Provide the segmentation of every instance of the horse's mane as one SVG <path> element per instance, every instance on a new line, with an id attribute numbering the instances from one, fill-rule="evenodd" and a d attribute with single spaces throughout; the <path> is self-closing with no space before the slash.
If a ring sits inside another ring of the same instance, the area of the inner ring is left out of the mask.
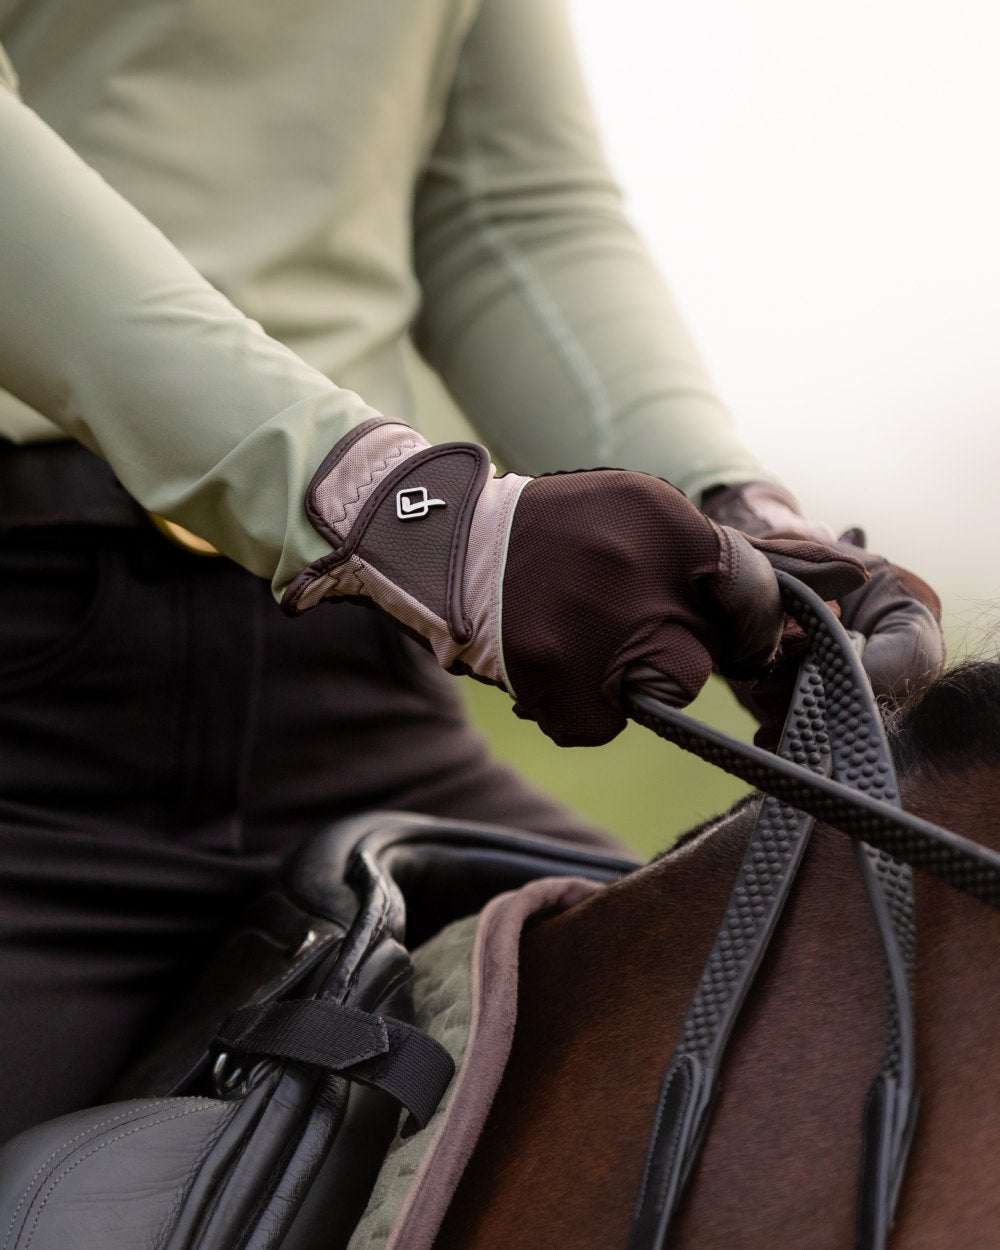
<path id="1" fill-rule="evenodd" d="M 654 857 L 654 862 L 688 845 L 703 834 L 739 815 L 745 810 L 754 809 L 758 806 L 762 796 L 759 791 L 753 791 L 739 797 L 730 808 L 705 820 L 680 834 L 671 846 Z"/>
<path id="2" fill-rule="evenodd" d="M 972 660 L 953 666 L 921 692 L 886 715 L 890 744 L 900 781 L 955 771 L 1000 766 L 1000 661 Z M 759 791 L 742 796 L 731 808 L 682 833 L 670 848 L 655 858 L 671 855 L 715 827 L 758 805 L 762 796 Z"/>
<path id="3" fill-rule="evenodd" d="M 1000 661 L 974 660 L 965 662 L 948 670 L 925 690 L 905 704 L 892 716 L 888 727 L 895 763 L 901 779 L 921 775 L 988 767 L 1000 764 Z"/>

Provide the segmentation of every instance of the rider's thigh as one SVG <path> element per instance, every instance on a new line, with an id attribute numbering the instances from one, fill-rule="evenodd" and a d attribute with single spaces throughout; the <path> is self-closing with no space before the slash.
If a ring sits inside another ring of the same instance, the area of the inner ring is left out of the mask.
<path id="1" fill-rule="evenodd" d="M 375 613 L 352 605 L 319 608 L 297 621 L 281 616 L 266 584 L 225 560 L 199 558 L 175 548 L 151 530 L 102 531 L 80 527 L 73 531 L 8 535 L 0 545 L 0 937 L 0 1141 L 30 1123 L 100 1101 L 160 1009 L 198 969 L 253 895 L 302 839 L 345 816 L 385 808 L 497 823 L 593 845 L 617 845 L 492 760 L 465 718 L 459 683 Z"/>
<path id="2" fill-rule="evenodd" d="M 243 836 L 248 847 L 271 847 L 291 829 L 318 828 L 340 817 L 372 809 L 407 810 L 448 817 L 497 823 L 578 843 L 621 850 L 621 844 L 533 787 L 511 769 L 497 762 L 467 719 L 461 681 L 443 671 L 430 654 L 375 611 L 351 605 L 321 605 L 305 616 L 291 620 L 269 611 L 264 615 L 261 693 L 256 730 L 251 745 L 243 814 Z"/>
<path id="3" fill-rule="evenodd" d="M 244 856 L 234 863 L 231 856 L 137 836 L 132 840 L 59 830 L 8 828 L 0 830 L 0 1049 L 0 1142 L 32 1124 L 106 1099 L 113 1082 L 165 1002 L 177 997 L 211 950 L 232 927 L 275 864 Z"/>

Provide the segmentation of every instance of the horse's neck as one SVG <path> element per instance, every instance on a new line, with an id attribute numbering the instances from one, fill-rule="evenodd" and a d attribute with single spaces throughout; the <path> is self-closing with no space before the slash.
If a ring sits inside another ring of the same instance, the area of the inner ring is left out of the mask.
<path id="1" fill-rule="evenodd" d="M 524 938 L 518 1024 L 510 1065 L 484 1136 L 448 1220 L 441 1247 L 580 1243 L 580 1228 L 588 1229 L 587 1245 L 624 1245 L 661 1077 L 669 1061 L 689 1000 L 724 912 L 753 818 L 748 813 L 569 912 L 541 924 Z M 819 831 L 778 937 L 732 1042 L 716 1122 L 671 1246 L 788 1244 L 788 1229 L 802 1230 L 802 1245 L 840 1247 L 850 1243 L 858 1157 L 857 1124 L 866 1088 L 880 1065 L 884 978 L 866 898 L 846 839 Z M 745 1202 L 753 1200 L 756 1219 L 747 1222 Z"/>
<path id="2" fill-rule="evenodd" d="M 722 917 L 749 832 L 746 814 L 526 935 L 522 949 L 521 1002 L 510 1066 L 479 1147 L 463 1180 L 438 1246 L 443 1248 L 547 1244 L 623 1246 L 626 1237 L 661 1077 L 677 1039 L 686 1008 Z M 674 1247 L 783 1245 L 822 1250 L 852 1244 L 863 1099 L 881 1063 L 886 1008 L 884 965 L 869 905 L 848 839 L 821 826 L 816 832 L 793 896 L 730 1045 L 714 1124 L 670 1239 Z M 917 873 L 918 957 L 916 999 L 920 1116 L 891 1250 L 933 1250 L 1000 1244 L 1000 1192 L 995 1179 L 1000 1147 L 1000 1104 L 994 1076 L 1000 1039 L 1000 916 Z M 992 821 L 994 787 L 967 779 L 950 789 L 941 782 L 907 796 L 907 806 L 982 841 L 1000 842 Z"/>
<path id="3" fill-rule="evenodd" d="M 941 884 L 916 874 L 918 936 L 917 1001 L 917 1069 L 922 1103 L 894 1246 L 930 1248 L 1000 1244 L 1000 1194 L 996 1182 L 997 1160 L 1000 1156 L 1000 1098 L 995 1077 L 1000 1046 L 1000 915 Z M 1000 792 L 995 769 L 925 778 L 903 790 L 907 808 L 1000 851 Z"/>
<path id="4" fill-rule="evenodd" d="M 722 1090 L 712 1127 L 686 1199 L 675 1222 L 671 1246 L 759 1247 L 766 1245 L 839 1248 L 852 1244 L 860 1154 L 859 1123 L 869 1085 L 880 1068 L 886 1005 L 882 957 L 868 898 L 849 841 L 819 826 L 814 835 L 784 916 L 736 1027 L 723 1070 Z"/>

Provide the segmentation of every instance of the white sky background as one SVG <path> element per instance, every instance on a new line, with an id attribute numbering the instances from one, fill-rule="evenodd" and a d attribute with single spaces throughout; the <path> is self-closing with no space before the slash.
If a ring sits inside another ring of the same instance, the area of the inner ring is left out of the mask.
<path id="1" fill-rule="evenodd" d="M 994 0 L 733 0 L 571 0 L 579 42 L 608 149 L 636 221 L 668 276 L 725 397 L 753 449 L 800 497 L 811 514 L 836 526 L 865 525 L 872 547 L 921 572 L 943 595 L 949 632 L 962 650 L 979 651 L 990 624 L 998 631 L 986 650 L 1000 650 L 1000 512 L 996 484 L 1000 475 L 1000 2 Z"/>

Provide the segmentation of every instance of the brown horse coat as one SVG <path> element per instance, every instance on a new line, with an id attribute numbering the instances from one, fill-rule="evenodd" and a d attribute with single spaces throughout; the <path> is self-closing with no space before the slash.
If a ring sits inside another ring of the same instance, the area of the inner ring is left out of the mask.
<path id="1" fill-rule="evenodd" d="M 647 869 L 528 931 L 523 940 L 518 1017 L 510 1062 L 489 1120 L 435 1245 L 440 1250 L 559 1246 L 582 1250 L 624 1246 L 661 1076 L 670 1058 L 686 1008 L 723 913 L 753 822 L 756 804 L 744 805 Z M 847 838 L 819 826 L 782 924 L 731 1042 L 713 1127 L 671 1235 L 670 1247 L 739 1250 L 787 1247 L 839 1250 L 852 1245 L 863 1099 L 880 1064 L 885 1007 L 884 966 L 870 908 Z M 917 878 L 916 1016 L 921 1113 L 891 1246 L 895 1250 L 933 1250 L 1000 1245 L 1000 1096 L 993 1076 L 1000 1033 L 1000 916 L 932 880 Z M 945 749 L 932 756 L 933 733 L 905 785 L 907 807 L 1000 850 L 994 815 L 1000 805 L 1000 759 Z M 929 697 L 918 711 L 932 726 L 941 706 Z M 979 714 L 997 716 L 992 703 L 979 691 Z M 987 693 L 1000 694 L 995 672 Z M 974 698 L 962 721 L 977 714 Z"/>

